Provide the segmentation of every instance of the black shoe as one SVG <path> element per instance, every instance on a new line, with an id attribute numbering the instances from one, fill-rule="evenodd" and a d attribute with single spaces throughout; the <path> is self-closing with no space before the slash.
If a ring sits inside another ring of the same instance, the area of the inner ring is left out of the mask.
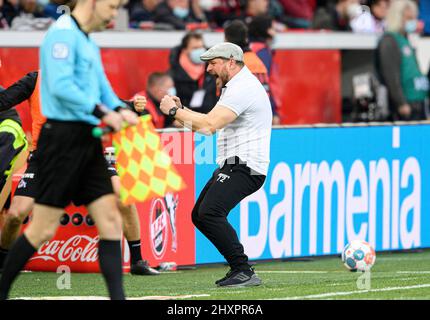
<path id="1" fill-rule="evenodd" d="M 231 268 L 224 277 L 215 281 L 215 284 L 217 284 L 227 279 L 233 272 L 233 271 Z"/>
<path id="2" fill-rule="evenodd" d="M 250 270 L 238 270 L 232 271 L 228 277 L 226 277 L 226 279 L 219 282 L 216 284 L 220 287 L 237 287 L 258 286 L 262 284 L 262 283 L 261 279 L 256 275 L 253 269 L 248 269 Z"/>
<path id="3" fill-rule="evenodd" d="M 140 260 L 136 263 L 131 265 L 130 272 L 133 275 L 158 275 L 161 273 L 160 272 L 150 267 L 147 261 L 145 260 Z"/>

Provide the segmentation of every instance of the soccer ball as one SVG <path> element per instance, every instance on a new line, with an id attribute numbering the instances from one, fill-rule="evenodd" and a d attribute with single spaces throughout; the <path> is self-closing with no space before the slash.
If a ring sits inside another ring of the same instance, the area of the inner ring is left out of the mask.
<path id="1" fill-rule="evenodd" d="M 374 264 L 376 259 L 376 255 L 374 250 L 372 246 L 368 243 L 364 241 L 360 240 L 354 240 L 345 246 L 342 252 L 342 261 L 348 270 L 353 271 L 367 271 L 371 269 Z"/>

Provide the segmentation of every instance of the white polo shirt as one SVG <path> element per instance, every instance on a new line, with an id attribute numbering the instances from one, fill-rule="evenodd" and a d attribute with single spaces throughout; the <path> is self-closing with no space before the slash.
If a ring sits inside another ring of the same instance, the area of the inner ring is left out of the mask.
<path id="1" fill-rule="evenodd" d="M 238 156 L 241 160 L 246 162 L 248 167 L 263 175 L 267 175 L 268 168 L 270 160 L 270 145 L 272 121 L 272 113 L 270 101 L 267 92 L 260 82 L 250 71 L 245 65 L 241 71 L 232 78 L 225 86 L 222 90 L 218 105 L 229 108 L 238 116 L 235 120 L 222 129 L 218 131 L 217 144 L 217 157 L 216 162 L 221 168 L 227 158 Z"/>

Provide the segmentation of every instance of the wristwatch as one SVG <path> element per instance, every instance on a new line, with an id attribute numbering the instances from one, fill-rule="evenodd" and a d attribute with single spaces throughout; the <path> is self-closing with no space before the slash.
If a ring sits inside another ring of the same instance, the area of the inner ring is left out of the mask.
<path id="1" fill-rule="evenodd" d="M 175 117 L 176 113 L 178 109 L 178 107 L 174 106 L 176 107 L 172 107 L 169 111 L 169 116 L 174 117 Z"/>

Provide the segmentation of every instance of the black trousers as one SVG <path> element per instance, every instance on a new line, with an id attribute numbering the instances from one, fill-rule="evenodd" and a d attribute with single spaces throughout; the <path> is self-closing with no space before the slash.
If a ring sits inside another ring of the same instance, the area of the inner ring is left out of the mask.
<path id="1" fill-rule="evenodd" d="M 15 141 L 15 136 L 11 133 L 4 132 L 0 132 L 0 192 L 2 191 L 6 183 L 8 177 L 5 172 L 11 169 L 11 163 L 14 158 L 21 152 L 22 148 L 15 149 L 13 145 Z M 11 199 L 10 193 L 3 207 L 7 209 L 10 207 Z"/>
<path id="2" fill-rule="evenodd" d="M 243 270 L 249 270 L 248 257 L 245 255 L 243 246 L 240 242 L 236 232 L 227 219 L 229 212 L 243 199 L 261 188 L 266 178 L 264 175 L 251 174 L 251 169 L 241 162 L 239 158 L 235 157 L 227 160 L 223 167 L 216 170 L 202 191 L 192 211 L 192 220 L 194 224 L 215 246 L 227 261 L 232 269 Z"/>
<path id="3" fill-rule="evenodd" d="M 11 169 L 11 163 L 14 158 L 22 149 L 15 150 L 13 146 L 15 140 L 15 136 L 11 133 L 4 132 L 0 132 L 0 192 L 2 189 L 7 179 L 6 171 Z"/>

